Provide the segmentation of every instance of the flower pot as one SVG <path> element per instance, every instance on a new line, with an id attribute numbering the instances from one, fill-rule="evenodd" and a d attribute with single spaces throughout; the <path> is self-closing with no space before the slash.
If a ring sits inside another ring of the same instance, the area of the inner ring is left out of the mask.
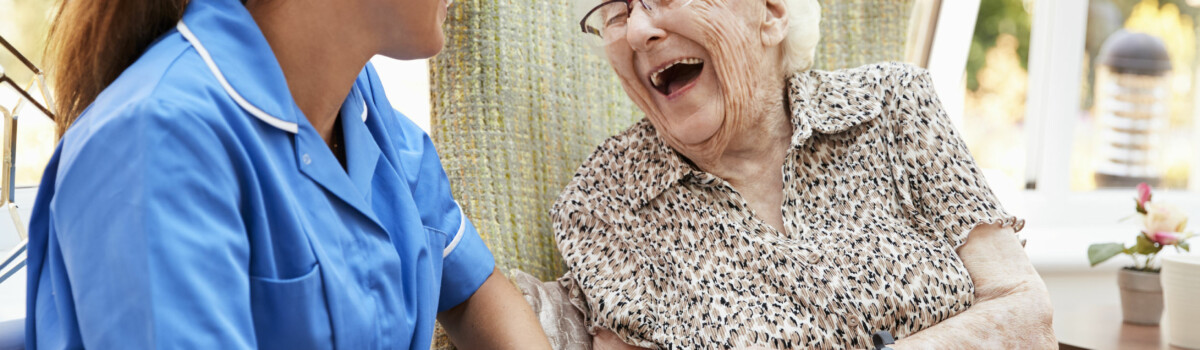
<path id="1" fill-rule="evenodd" d="M 1124 322 L 1133 324 L 1146 325 L 1159 325 L 1163 310 L 1163 293 L 1159 273 L 1152 273 L 1126 269 L 1121 269 L 1118 275 L 1118 284 L 1120 289 Z"/>
<path id="2" fill-rule="evenodd" d="M 1168 328 L 1168 342 L 1172 345 L 1183 348 L 1194 349 L 1200 349 L 1200 327 L 1200 298 L 1197 298 L 1197 293 L 1200 289 L 1200 255 L 1195 254 L 1181 255 L 1163 257 L 1162 278 L 1166 311 L 1165 317 Z"/>

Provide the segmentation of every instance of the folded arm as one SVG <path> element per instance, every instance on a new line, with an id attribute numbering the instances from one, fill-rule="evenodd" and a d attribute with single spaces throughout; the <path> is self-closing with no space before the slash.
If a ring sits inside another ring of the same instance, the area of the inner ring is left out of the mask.
<path id="1" fill-rule="evenodd" d="M 971 231 L 965 244 L 958 249 L 959 256 L 974 282 L 976 301 L 969 309 L 934 326 L 900 340 L 892 348 L 897 349 L 944 348 L 1021 348 L 1052 349 L 1058 347 L 1052 328 L 1052 308 L 1045 285 L 1030 262 L 1012 229 L 993 225 L 980 225 Z"/>

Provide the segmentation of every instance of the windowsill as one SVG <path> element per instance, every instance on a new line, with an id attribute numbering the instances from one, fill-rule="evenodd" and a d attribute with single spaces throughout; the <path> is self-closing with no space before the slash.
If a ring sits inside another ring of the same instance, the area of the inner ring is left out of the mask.
<path id="1" fill-rule="evenodd" d="M 1118 270 L 1132 261 L 1120 255 L 1094 268 L 1089 266 L 1087 255 L 1088 246 L 1094 243 L 1117 242 L 1131 245 L 1142 225 L 1134 213 L 1134 190 L 1128 189 L 1050 194 L 1036 191 L 1019 191 L 1005 195 L 1000 193 L 1002 201 L 1012 214 L 1026 219 L 1026 226 L 1020 235 L 1027 240 L 1025 249 L 1035 267 L 1041 272 L 1081 272 L 1091 270 Z M 1200 217 L 1200 198 L 1193 193 L 1182 191 L 1161 191 L 1155 193 L 1155 199 L 1176 205 L 1190 217 Z M 1163 249 L 1162 255 L 1176 254 L 1173 248 Z"/>

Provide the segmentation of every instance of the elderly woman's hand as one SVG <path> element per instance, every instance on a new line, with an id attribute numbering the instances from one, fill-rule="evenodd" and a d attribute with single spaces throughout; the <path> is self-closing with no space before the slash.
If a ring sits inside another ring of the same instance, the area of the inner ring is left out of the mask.
<path id="1" fill-rule="evenodd" d="M 1031 264 L 1017 237 L 1010 228 L 1002 228 L 997 225 L 980 225 L 971 231 L 966 243 L 957 250 L 975 285 L 976 303 L 966 311 L 918 333 L 897 341 L 893 349 L 922 348 L 999 348 L 1056 349 L 1058 345 L 1052 329 L 1052 308 L 1045 285 Z"/>

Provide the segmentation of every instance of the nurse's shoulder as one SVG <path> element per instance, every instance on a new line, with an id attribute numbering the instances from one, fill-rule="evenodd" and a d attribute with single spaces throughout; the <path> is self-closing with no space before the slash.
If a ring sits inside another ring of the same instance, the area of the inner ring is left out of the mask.
<path id="1" fill-rule="evenodd" d="M 151 146 L 165 136 L 194 138 L 192 142 L 204 143 L 214 141 L 213 147 L 220 147 L 218 140 L 225 139 L 235 115 L 242 113 L 223 91 L 219 81 L 213 77 L 196 51 L 177 31 L 172 30 L 157 40 L 112 83 L 108 86 L 71 126 L 63 137 L 60 164 L 73 164 L 83 147 L 97 147 L 104 149 L 146 146 L 136 149 L 136 154 L 120 155 L 128 158 L 146 152 L 165 151 Z"/>
<path id="2" fill-rule="evenodd" d="M 67 203 L 68 197 L 76 197 L 82 203 L 108 189 L 120 191 L 143 186 L 158 179 L 164 179 L 172 173 L 190 172 L 215 179 L 237 177 L 233 149 L 238 147 L 237 130 L 253 123 L 225 92 L 220 83 L 209 71 L 200 55 L 177 31 L 172 30 L 153 43 L 145 52 L 96 98 L 64 134 L 60 146 L 55 184 L 57 204 Z M 222 181 L 214 181 L 212 185 L 221 187 Z"/>

